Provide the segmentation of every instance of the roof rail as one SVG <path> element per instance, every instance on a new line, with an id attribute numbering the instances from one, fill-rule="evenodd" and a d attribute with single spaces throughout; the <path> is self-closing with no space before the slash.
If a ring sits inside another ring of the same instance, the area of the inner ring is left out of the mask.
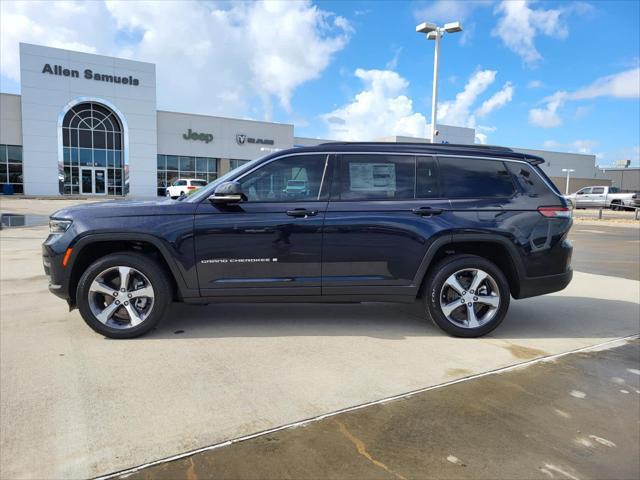
<path id="1" fill-rule="evenodd" d="M 366 142 L 334 141 L 336 142 L 325 142 L 318 145 L 326 146 L 337 145 L 370 146 L 385 146 L 396 145 L 446 150 L 447 149 L 459 149 L 482 150 L 490 150 L 508 152 L 514 152 L 511 148 L 507 147 L 481 144 L 438 144 L 419 142 L 375 142 L 377 141 Z"/>

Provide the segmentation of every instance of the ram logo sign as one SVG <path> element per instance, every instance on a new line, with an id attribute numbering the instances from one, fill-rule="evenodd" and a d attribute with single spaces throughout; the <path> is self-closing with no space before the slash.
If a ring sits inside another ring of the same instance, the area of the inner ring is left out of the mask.
<path id="1" fill-rule="evenodd" d="M 236 143 L 239 145 L 243 145 L 247 143 L 251 144 L 270 145 L 274 145 L 274 139 L 268 139 L 249 137 L 245 134 L 236 134 Z"/>

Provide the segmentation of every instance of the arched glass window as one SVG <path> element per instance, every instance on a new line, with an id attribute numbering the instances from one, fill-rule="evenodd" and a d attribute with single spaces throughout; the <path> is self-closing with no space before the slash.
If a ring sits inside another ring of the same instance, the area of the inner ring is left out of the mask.
<path id="1" fill-rule="evenodd" d="M 122 128 L 117 116 L 105 106 L 92 102 L 77 104 L 67 112 L 63 120 L 62 131 L 64 154 L 64 194 L 98 194 L 123 195 L 123 176 Z"/>

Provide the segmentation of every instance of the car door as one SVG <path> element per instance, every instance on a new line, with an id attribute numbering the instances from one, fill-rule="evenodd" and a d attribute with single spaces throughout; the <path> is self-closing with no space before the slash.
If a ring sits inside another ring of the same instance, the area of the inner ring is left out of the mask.
<path id="1" fill-rule="evenodd" d="M 419 268 L 428 248 L 449 226 L 449 201 L 440 197 L 436 162 L 433 157 L 382 153 L 345 153 L 337 156 L 331 198 L 325 219 L 323 250 L 322 295 L 413 295 L 417 290 L 416 279 Z"/>
<path id="2" fill-rule="evenodd" d="M 195 250 L 200 291 L 202 296 L 265 295 L 319 295 L 321 287 L 321 261 L 322 229 L 329 192 L 329 156 L 325 154 L 299 154 L 276 158 L 251 170 L 236 180 L 241 186 L 247 201 L 231 205 L 213 204 L 206 200 L 199 204 L 195 218 Z"/>
<path id="3" fill-rule="evenodd" d="M 597 208 L 600 207 L 604 207 L 606 202 L 605 187 L 592 187 L 591 192 L 589 196 L 589 206 Z"/>
<path id="4" fill-rule="evenodd" d="M 589 206 L 591 189 L 590 187 L 586 187 L 576 192 L 575 198 L 575 208 L 585 208 Z"/>

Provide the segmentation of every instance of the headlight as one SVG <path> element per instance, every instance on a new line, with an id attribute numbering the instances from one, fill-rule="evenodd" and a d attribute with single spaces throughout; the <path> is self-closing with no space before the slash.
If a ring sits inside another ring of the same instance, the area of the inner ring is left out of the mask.
<path id="1" fill-rule="evenodd" d="M 60 234 L 66 232 L 71 225 L 73 220 L 59 219 L 50 219 L 49 225 L 51 234 Z"/>

